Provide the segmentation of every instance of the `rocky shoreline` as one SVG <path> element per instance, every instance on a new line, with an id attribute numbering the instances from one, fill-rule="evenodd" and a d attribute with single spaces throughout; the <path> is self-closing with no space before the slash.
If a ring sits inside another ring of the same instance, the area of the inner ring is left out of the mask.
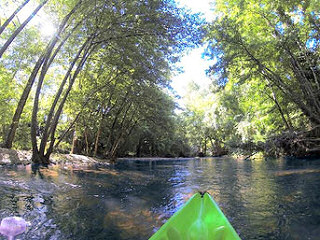
<path id="1" fill-rule="evenodd" d="M 87 166 L 85 167 L 100 165 L 109 165 L 110 163 L 108 160 L 85 156 L 84 155 L 70 154 L 60 154 L 56 153 L 52 154 L 51 161 L 53 165 L 69 166 L 76 167 L 82 167 Z M 32 155 L 31 151 L 21 150 L 17 150 L 2 148 L 0 148 L 0 166 L 11 166 L 24 165 L 28 165 L 32 163 Z"/>
<path id="2" fill-rule="evenodd" d="M 58 165 L 62 167 L 70 167 L 75 168 L 90 167 L 108 165 L 115 163 L 110 160 L 106 159 L 74 154 L 69 154 L 53 153 L 50 160 L 53 165 Z M 19 166 L 24 165 L 24 166 L 32 164 L 32 152 L 25 150 L 17 150 L 2 148 L 0 148 L 0 166 Z M 133 157 L 126 157 L 124 158 L 118 158 L 117 161 L 143 161 L 147 162 L 160 161 L 182 161 L 200 158 L 198 157 L 190 157 L 184 158 L 178 157 L 174 158 L 154 157 L 139 157 L 141 158 Z M 218 157 L 220 159 L 228 158 L 232 158 L 236 160 L 246 160 L 250 159 L 261 158 L 261 154 L 256 154 L 256 153 L 249 156 L 241 155 L 227 155 Z M 216 158 L 216 157 L 203 157 L 206 158 Z"/>

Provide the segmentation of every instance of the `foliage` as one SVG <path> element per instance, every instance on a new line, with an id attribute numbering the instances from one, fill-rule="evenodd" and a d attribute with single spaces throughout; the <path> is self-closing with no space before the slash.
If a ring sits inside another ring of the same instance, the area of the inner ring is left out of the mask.
<path id="1" fill-rule="evenodd" d="M 256 143 L 265 142 L 269 137 L 280 134 L 286 131 L 302 130 L 319 124 L 319 97 L 319 33 L 318 14 L 319 4 L 315 1 L 250 1 L 229 0 L 225 1 L 216 1 L 215 9 L 218 14 L 214 22 L 209 25 L 206 39 L 209 44 L 206 55 L 217 61 L 209 70 L 209 74 L 214 80 L 210 94 L 196 91 L 197 96 L 202 96 L 200 100 L 193 97 L 192 105 L 187 106 L 188 116 L 192 123 L 197 141 L 206 136 L 203 131 L 207 128 L 214 133 L 214 138 L 219 140 L 231 147 L 241 146 L 241 143 Z M 215 100 L 215 104 L 204 103 L 205 106 L 212 106 L 209 110 L 201 111 L 202 102 L 210 96 Z M 212 115 L 209 126 L 204 120 L 208 114 Z M 194 122 L 195 117 L 199 123 Z"/>
<path id="2" fill-rule="evenodd" d="M 15 136 L 14 148 L 28 148 L 32 145 L 34 162 L 47 163 L 54 147 L 62 146 L 64 152 L 69 145 L 73 152 L 96 155 L 106 155 L 111 158 L 138 150 L 144 154 L 159 155 L 171 154 L 170 146 L 174 143 L 175 120 L 174 113 L 174 101 L 162 90 L 168 86 L 171 68 L 185 48 L 196 46 L 203 36 L 202 20 L 196 15 L 190 14 L 187 10 L 178 8 L 173 1 L 159 0 L 145 2 L 137 1 L 92 1 L 86 0 L 72 1 L 40 1 L 39 7 L 43 10 L 30 15 L 30 19 L 42 14 L 49 14 L 58 29 L 49 42 L 41 36 L 41 29 L 31 21 L 20 25 L 18 15 L 14 16 L 1 34 L 0 41 L 7 44 L 0 59 L 1 69 L 1 105 L 4 113 L 1 117 L 1 139 L 9 149 Z M 14 3 L 7 0 L 4 5 L 13 12 L 30 6 L 27 0 Z M 28 134 L 31 127 L 31 138 Z"/>
<path id="3" fill-rule="evenodd" d="M 216 18 L 211 24 L 206 24 L 199 16 L 176 6 L 172 0 L 132 1 L 92 1 L 88 0 L 52 1 L 34 1 L 40 10 L 35 12 L 36 6 L 32 6 L 27 14 L 32 21 L 20 21 L 20 11 L 30 7 L 29 1 L 1 1 L 1 26 L 0 41 L 1 45 L 0 68 L 0 140 L 5 146 L 26 149 L 32 147 L 34 162 L 48 163 L 53 150 L 70 151 L 90 155 L 99 155 L 113 158 L 126 155 L 151 156 L 221 155 L 226 152 L 226 148 L 236 147 L 246 143 L 259 144 L 274 135 L 313 128 L 320 124 L 320 109 L 319 26 L 319 1 L 217 0 L 215 4 Z M 187 109 L 181 114 L 175 114 L 175 104 L 167 89 L 170 83 L 171 71 L 185 49 L 196 46 L 202 41 L 208 42 L 207 55 L 217 61 L 208 71 L 213 80 L 212 88 L 204 90 L 193 82 L 185 99 Z M 43 35 L 35 16 L 49 15 L 56 28 L 56 33 L 49 39 Z"/>

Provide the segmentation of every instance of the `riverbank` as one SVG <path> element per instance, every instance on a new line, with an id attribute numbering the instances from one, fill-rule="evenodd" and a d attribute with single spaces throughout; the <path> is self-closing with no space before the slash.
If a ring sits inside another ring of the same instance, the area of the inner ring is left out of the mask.
<path id="1" fill-rule="evenodd" d="M 180 161 L 191 160 L 199 157 L 171 157 L 167 158 L 161 157 L 127 157 L 125 158 L 118 158 L 117 161 L 148 161 L 169 161 L 182 160 Z"/>
<path id="2" fill-rule="evenodd" d="M 101 165 L 107 165 L 111 164 L 111 161 L 107 159 L 93 157 L 89 157 L 84 155 L 70 154 L 65 154 L 53 153 L 50 159 L 53 165 L 58 165 L 76 167 L 87 167 Z M 17 150 L 2 148 L 0 148 L 0 166 L 26 165 L 32 164 L 32 152 L 24 150 Z M 194 157 L 184 158 L 175 158 L 153 157 L 143 157 L 137 158 L 133 157 L 131 158 L 118 158 L 117 161 L 168 161 L 177 160 L 182 161 L 194 159 Z"/>
<path id="3" fill-rule="evenodd" d="M 66 154 L 54 153 L 51 157 L 51 161 L 53 165 L 57 165 L 75 167 L 86 167 L 103 165 L 107 165 L 111 164 L 111 160 L 100 158 L 90 157 L 82 155 L 72 154 Z M 32 152 L 24 150 L 17 150 L 2 148 L 0 148 L 0 166 L 26 165 L 32 164 Z M 147 162 L 154 161 L 186 161 L 199 158 L 200 157 L 188 157 L 184 158 L 178 157 L 171 158 L 157 157 L 141 157 L 139 158 L 135 157 L 118 158 L 117 161 L 143 161 Z M 203 157 L 206 158 L 211 158 L 228 159 L 232 158 L 236 160 L 244 159 L 247 160 L 252 159 L 261 158 L 261 153 L 256 153 L 249 156 L 238 154 L 227 155 L 219 157 Z"/>
<path id="4" fill-rule="evenodd" d="M 83 168 L 60 170 L 60 165 L 54 165 L 47 169 L 41 169 L 35 173 L 30 165 L 18 167 L 0 167 L 0 202 L 1 208 L 0 219 L 17 214 L 30 222 L 30 226 L 25 234 L 18 238 L 23 239 L 57 239 L 61 240 L 78 239 L 147 239 L 198 190 L 205 190 L 210 192 L 239 233 L 242 239 L 316 239 L 319 235 L 319 204 L 320 192 L 316 190 L 320 184 L 320 160 L 311 162 L 301 161 L 293 163 L 282 159 L 276 159 L 269 161 L 261 161 L 235 160 L 227 156 L 212 158 L 203 158 L 187 161 L 160 161 L 159 164 L 154 162 L 124 161 L 109 168 Z M 283 231 L 279 231 L 279 220 L 283 225 Z"/>
<path id="5" fill-rule="evenodd" d="M 53 165 L 57 165 L 77 167 L 82 167 L 86 166 L 87 167 L 101 165 L 108 165 L 112 162 L 107 159 L 98 158 L 81 155 L 73 154 L 65 154 L 53 153 L 50 159 Z M 2 148 L 0 148 L 0 166 L 23 165 L 28 165 L 32 163 L 32 152 L 24 150 L 17 150 Z M 118 158 L 117 161 L 170 161 L 177 160 L 182 161 L 194 159 L 194 157 L 182 158 L 178 157 L 174 158 L 154 157 L 142 157 L 138 158 L 134 157 L 128 158 Z"/>
<path id="6" fill-rule="evenodd" d="M 76 167 L 87 167 L 99 165 L 109 165 L 110 163 L 108 160 L 85 156 L 84 155 L 70 154 L 63 154 L 53 153 L 50 159 L 52 164 L 56 165 Z M 24 150 L 17 150 L 2 148 L 0 148 L 0 166 L 28 165 L 32 163 L 31 157 L 32 159 L 32 152 Z"/>

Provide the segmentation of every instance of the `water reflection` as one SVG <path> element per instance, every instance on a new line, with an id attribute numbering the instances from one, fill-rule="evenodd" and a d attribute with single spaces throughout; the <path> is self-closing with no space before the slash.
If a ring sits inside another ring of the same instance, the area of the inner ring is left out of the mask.
<path id="1" fill-rule="evenodd" d="M 121 162 L 107 168 L 75 169 L 62 170 L 54 167 L 33 171 L 30 166 L 23 168 L 0 168 L 0 218 L 16 215 L 21 216 L 31 222 L 31 226 L 22 237 L 26 239 L 147 239 L 180 207 L 196 192 L 206 190 L 213 196 L 232 224 L 243 239 L 317 239 L 320 233 L 320 160 L 309 162 L 303 161 L 296 164 L 291 161 L 287 163 L 284 159 L 247 161 L 213 158 L 182 161 Z"/>

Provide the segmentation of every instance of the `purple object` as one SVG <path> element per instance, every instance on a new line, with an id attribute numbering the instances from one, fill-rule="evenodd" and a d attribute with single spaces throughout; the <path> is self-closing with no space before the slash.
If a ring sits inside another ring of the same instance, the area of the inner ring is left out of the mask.
<path id="1" fill-rule="evenodd" d="M 5 217 L 1 222 L 0 229 L 0 233 L 3 235 L 7 236 L 9 240 L 14 240 L 14 237 L 26 231 L 27 223 L 23 218 L 19 217 Z"/>

